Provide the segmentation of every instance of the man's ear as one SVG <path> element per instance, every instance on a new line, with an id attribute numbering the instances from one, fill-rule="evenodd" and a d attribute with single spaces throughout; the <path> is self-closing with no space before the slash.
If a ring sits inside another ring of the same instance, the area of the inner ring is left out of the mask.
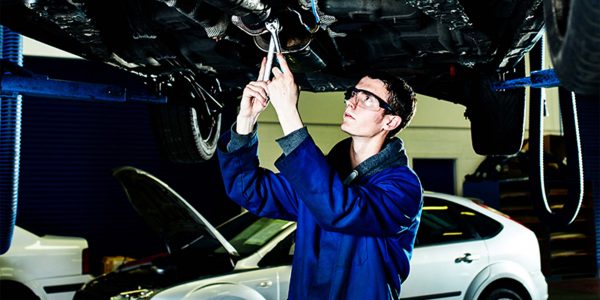
<path id="1" fill-rule="evenodd" d="M 393 130 L 399 126 L 400 126 L 402 120 L 400 116 L 392 115 L 386 115 L 384 120 L 383 129 L 389 131 Z"/>

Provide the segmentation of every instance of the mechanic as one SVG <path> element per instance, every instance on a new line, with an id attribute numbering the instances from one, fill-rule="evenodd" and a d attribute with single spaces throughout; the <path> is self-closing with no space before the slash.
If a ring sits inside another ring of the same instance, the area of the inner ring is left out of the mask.
<path id="1" fill-rule="evenodd" d="M 279 66 L 272 69 L 274 77 L 269 81 L 252 81 L 244 88 L 236 124 L 220 138 L 217 151 L 226 191 L 233 200 L 256 215 L 296 221 L 297 225 L 295 246 L 288 299 L 399 299 L 401 284 L 408 276 L 409 265 L 422 208 L 422 188 L 418 177 L 407 164 L 407 156 L 401 139 L 393 136 L 410 122 L 416 107 L 416 98 L 411 88 L 401 79 L 385 74 L 369 74 L 346 92 L 346 106 L 341 127 L 350 137 L 338 143 L 327 156 L 321 152 L 302 123 L 297 107 L 298 87 L 283 55 L 277 54 Z M 272 102 L 285 136 L 277 140 L 283 151 L 275 164 L 280 172 L 275 173 L 260 167 L 257 155 L 257 117 Z M 263 58 L 258 78 L 263 78 L 266 62 Z"/>

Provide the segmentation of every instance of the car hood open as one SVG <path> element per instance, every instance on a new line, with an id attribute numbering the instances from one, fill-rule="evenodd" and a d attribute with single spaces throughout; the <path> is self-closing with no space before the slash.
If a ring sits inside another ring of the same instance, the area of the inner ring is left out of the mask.
<path id="1" fill-rule="evenodd" d="M 148 173 L 133 167 L 125 166 L 114 170 L 113 175 L 121 184 L 125 191 L 130 202 L 134 208 L 145 220 L 149 226 L 159 234 L 167 244 L 170 252 L 181 250 L 204 238 L 214 238 L 223 246 L 230 255 L 238 256 L 238 252 L 197 210 L 165 183 Z"/>

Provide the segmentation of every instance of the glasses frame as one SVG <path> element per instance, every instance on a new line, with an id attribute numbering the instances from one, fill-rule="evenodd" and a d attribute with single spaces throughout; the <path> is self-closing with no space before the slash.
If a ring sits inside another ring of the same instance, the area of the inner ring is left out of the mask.
<path id="1" fill-rule="evenodd" d="M 390 105 L 381 98 L 373 93 L 367 90 L 359 89 L 353 86 L 347 89 L 344 93 L 344 101 L 347 102 L 353 97 L 353 94 L 357 94 L 360 92 L 365 94 L 369 97 L 372 97 L 378 101 L 379 107 L 383 109 L 389 113 L 393 113 L 393 111 Z"/>

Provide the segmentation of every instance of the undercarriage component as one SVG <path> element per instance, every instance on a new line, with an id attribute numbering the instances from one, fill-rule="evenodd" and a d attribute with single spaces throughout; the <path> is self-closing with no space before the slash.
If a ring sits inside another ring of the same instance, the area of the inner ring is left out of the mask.
<path id="1" fill-rule="evenodd" d="M 261 26 L 261 23 L 267 20 L 270 15 L 271 10 L 270 6 L 261 0 L 204 0 L 213 6 L 218 8 L 223 11 L 228 12 L 229 15 L 234 15 L 242 17 L 244 23 L 250 26 Z"/>

